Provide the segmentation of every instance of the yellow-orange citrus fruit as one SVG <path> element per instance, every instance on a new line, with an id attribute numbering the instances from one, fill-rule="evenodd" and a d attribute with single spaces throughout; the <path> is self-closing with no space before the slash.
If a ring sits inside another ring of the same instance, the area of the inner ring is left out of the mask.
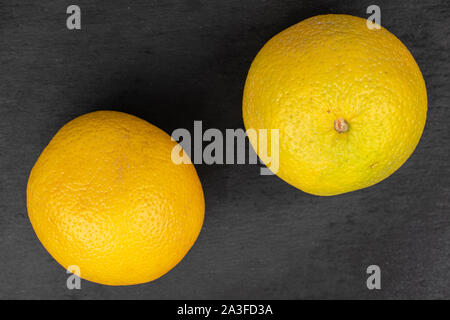
<path id="1" fill-rule="evenodd" d="M 277 175 L 290 184 L 306 192 L 317 195 L 335 195 L 371 186 L 386 178 L 398 169 L 412 153 L 419 141 L 426 121 L 427 105 L 426 87 L 421 73 L 413 57 L 401 41 L 383 27 L 370 29 L 365 19 L 346 15 L 318 15 L 305 20 L 283 31 L 268 41 L 255 58 L 248 73 L 243 96 L 243 118 L 246 129 L 279 129 L 279 168 Z M 254 148 L 258 150 L 255 136 L 248 137 Z M 257 150 L 261 160 L 267 163 L 269 159 Z"/>
<path id="2" fill-rule="evenodd" d="M 171 270 L 186 254 L 193 245 L 201 229 L 204 216 L 204 196 L 200 182 L 193 164 L 174 164 L 171 159 L 171 151 L 176 144 L 165 132 L 145 121 L 129 114 L 111 111 L 99 111 L 86 114 L 71 121 L 61 128 L 44 150 L 31 171 L 27 188 L 27 205 L 30 220 L 39 239 L 47 250 L 63 267 L 78 266 L 82 278 L 98 283 L 110 285 L 127 285 L 143 283 L 156 279 Z"/>

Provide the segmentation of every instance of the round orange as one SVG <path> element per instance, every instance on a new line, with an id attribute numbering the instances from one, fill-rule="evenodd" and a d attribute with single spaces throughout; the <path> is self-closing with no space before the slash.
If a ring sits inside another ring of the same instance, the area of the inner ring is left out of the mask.
<path id="1" fill-rule="evenodd" d="M 253 61 L 246 81 L 243 100 L 243 118 L 246 129 L 279 129 L 279 164 L 275 173 L 288 183 L 308 193 L 325 196 L 335 195 L 360 189 L 376 184 L 394 173 L 410 156 L 419 142 L 426 121 L 427 107 L 427 95 L 425 83 L 417 63 L 406 47 L 391 33 L 383 27 L 372 29 L 368 28 L 366 19 L 345 15 L 332 14 L 312 17 L 286 29 L 267 42 Z M 250 141 L 260 157 L 266 164 L 271 160 L 257 146 L 256 135 L 251 135 Z"/>
<path id="2" fill-rule="evenodd" d="M 130 285 L 151 281 L 167 273 L 183 258 L 193 245 L 200 232 L 204 217 L 204 197 L 200 182 L 193 164 L 174 164 L 171 159 L 171 153 L 176 143 L 163 131 L 143 120 L 125 113 L 110 111 L 99 111 L 80 116 L 62 127 L 41 154 L 30 174 L 27 190 L 27 205 L 30 220 L 39 239 L 51 255 L 65 268 L 74 265 L 79 267 L 82 278 L 98 283 L 110 285 Z"/>

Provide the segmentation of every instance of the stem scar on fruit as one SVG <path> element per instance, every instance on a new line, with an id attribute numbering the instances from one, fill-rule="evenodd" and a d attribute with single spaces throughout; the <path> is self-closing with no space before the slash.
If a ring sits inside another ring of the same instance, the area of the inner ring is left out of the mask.
<path id="1" fill-rule="evenodd" d="M 338 119 L 334 121 L 334 129 L 339 133 L 344 133 L 348 131 L 349 127 L 348 123 L 342 118 L 338 118 Z"/>

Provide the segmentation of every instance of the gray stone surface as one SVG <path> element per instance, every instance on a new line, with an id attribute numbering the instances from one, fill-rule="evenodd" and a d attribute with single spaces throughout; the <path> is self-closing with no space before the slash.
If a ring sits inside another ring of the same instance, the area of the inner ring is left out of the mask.
<path id="1" fill-rule="evenodd" d="M 83 281 L 81 291 L 65 289 L 66 273 L 51 257 L 38 241 L 28 220 L 26 208 L 26 185 L 29 172 L 43 148 L 62 125 L 78 115 L 100 109 L 121 110 L 143 118 L 168 132 L 180 127 L 192 129 L 194 120 L 202 120 L 204 127 L 227 128 L 242 128 L 241 99 L 246 73 L 254 56 L 269 38 L 285 28 L 310 16 L 327 13 L 344 13 L 366 17 L 365 9 L 374 1 L 229 0 L 99 1 L 21 1 L 3 0 L 0 11 L 0 299 L 185 299 L 259 298 L 282 299 L 321 298 L 450 298 L 449 131 L 449 66 L 450 4 L 447 0 L 413 1 L 376 1 L 382 10 L 382 24 L 403 41 L 417 60 L 427 84 L 429 100 L 428 120 L 420 144 L 406 164 L 391 177 L 371 188 L 335 197 L 315 197 L 295 189 L 275 176 L 259 176 L 259 167 L 254 165 L 197 166 L 206 196 L 206 217 L 203 230 L 196 244 L 183 261 L 167 275 L 152 283 L 126 287 L 109 287 Z M 76 3 L 82 8 L 82 31 L 70 32 L 65 27 L 66 7 Z M 366 290 L 366 266 L 377 263 L 382 269 L 382 291 Z"/>

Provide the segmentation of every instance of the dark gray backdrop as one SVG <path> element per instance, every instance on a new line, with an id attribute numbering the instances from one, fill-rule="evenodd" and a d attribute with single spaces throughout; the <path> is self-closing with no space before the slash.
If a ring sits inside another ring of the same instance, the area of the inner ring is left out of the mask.
<path id="1" fill-rule="evenodd" d="M 180 264 L 163 278 L 148 284 L 125 287 L 109 287 L 83 281 L 81 291 L 65 289 L 66 274 L 39 243 L 28 220 L 26 208 L 26 185 L 29 172 L 41 151 L 60 127 L 76 116 L 99 109 L 113 109 L 128 112 L 143 118 L 170 133 L 177 127 L 192 129 L 194 120 L 202 120 L 204 128 L 242 128 L 241 99 L 246 73 L 254 56 L 269 38 L 289 26 L 313 15 L 329 13 L 344 13 L 366 17 L 365 9 L 375 1 L 187 0 L 91 1 L 21 1 L 3 0 L 0 9 L 0 298 L 124 299 L 227 298 L 288 298 L 450 298 L 449 133 L 449 65 L 450 6 L 447 0 L 417 1 L 376 1 L 382 10 L 382 24 L 404 42 L 416 59 L 423 73 L 428 88 L 429 108 L 427 124 L 418 148 L 404 166 L 388 179 L 368 189 L 333 197 L 317 197 L 303 193 L 274 176 L 259 176 L 259 166 L 245 165 L 197 166 L 206 196 L 206 216 L 203 229 L 194 247 Z M 82 31 L 68 31 L 65 24 L 67 7 L 70 3 L 80 5 L 82 12 Z M 382 268 L 382 291 L 369 291 L 366 287 L 366 267 L 375 263 Z"/>

